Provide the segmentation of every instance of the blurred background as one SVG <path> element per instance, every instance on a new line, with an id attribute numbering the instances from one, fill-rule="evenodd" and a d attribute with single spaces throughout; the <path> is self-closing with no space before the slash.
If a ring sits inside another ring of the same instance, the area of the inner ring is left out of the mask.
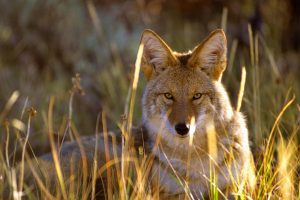
<path id="1" fill-rule="evenodd" d="M 151 1 L 145 0 L 38 0 L 0 0 L 0 109 L 2 109 L 15 89 L 21 94 L 13 108 L 5 117 L 9 120 L 16 118 L 26 123 L 28 116 L 22 114 L 24 109 L 34 107 L 38 112 L 32 123 L 30 143 L 38 148 L 40 153 L 47 151 L 47 134 L 46 120 L 50 96 L 55 96 L 54 130 L 58 135 L 62 134 L 68 117 L 71 85 L 71 79 L 78 72 L 81 77 L 81 82 L 85 95 L 75 95 L 73 105 L 73 121 L 81 135 L 92 135 L 95 131 L 97 115 L 104 110 L 107 114 L 109 128 L 115 128 L 123 115 L 141 33 L 146 28 L 154 29 L 175 51 L 186 51 L 193 48 L 215 29 L 224 28 L 228 38 L 228 67 L 223 80 L 230 94 L 233 105 L 235 105 L 239 88 L 242 66 L 246 66 L 247 78 L 242 110 L 247 116 L 252 147 L 255 151 L 261 147 L 282 107 L 293 95 L 297 98 L 282 120 L 282 134 L 289 136 L 299 121 L 300 67 L 300 2 L 295 0 L 241 0 L 237 1 L 221 0 L 155 0 Z M 136 107 L 135 124 L 140 123 L 140 103 L 141 93 L 145 80 L 141 76 Z"/>

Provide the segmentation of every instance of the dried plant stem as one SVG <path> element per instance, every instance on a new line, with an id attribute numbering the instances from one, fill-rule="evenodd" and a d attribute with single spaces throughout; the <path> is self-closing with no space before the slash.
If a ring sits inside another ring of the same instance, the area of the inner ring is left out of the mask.
<path id="1" fill-rule="evenodd" d="M 106 117 L 104 111 L 102 114 L 103 133 L 104 142 L 105 152 L 105 156 L 106 162 L 109 162 L 110 160 L 110 152 L 108 144 L 108 136 L 106 122 Z M 107 189 L 108 199 L 112 199 L 112 184 L 111 169 L 109 168 L 107 168 Z"/>
<path id="2" fill-rule="evenodd" d="M 18 91 L 14 91 L 5 105 L 3 110 L 0 114 L 0 123 L 2 123 L 5 118 L 5 117 L 11 109 L 13 105 L 14 105 L 17 100 L 19 96 L 20 95 Z"/>
<path id="3" fill-rule="evenodd" d="M 53 200 L 55 199 L 50 193 L 47 188 L 43 183 L 43 182 L 36 171 L 36 165 L 34 165 L 32 160 L 28 154 L 28 153 L 25 148 L 25 152 L 26 166 L 28 166 L 30 170 L 31 171 L 35 181 L 36 181 L 38 186 L 43 193 L 46 197 L 48 199 Z M 24 147 L 24 143 L 21 138 L 18 131 L 16 132 L 18 140 L 22 147 L 23 145 Z M 22 169 L 18 169 L 20 170 L 24 170 L 24 168 Z M 21 165 L 20 167 L 22 167 Z"/>
<path id="4" fill-rule="evenodd" d="M 132 86 L 132 90 L 130 102 L 130 106 L 128 115 L 127 132 L 130 133 L 131 131 L 132 125 L 132 121 L 134 108 L 136 96 L 136 93 L 139 76 L 141 64 L 142 58 L 142 56 L 144 45 L 142 42 L 139 47 L 137 56 L 135 64 L 135 69 L 133 81 Z"/>
<path id="5" fill-rule="evenodd" d="M 64 179 L 60 164 L 59 157 L 54 140 L 53 135 L 53 125 L 52 120 L 53 116 L 54 98 L 55 97 L 51 97 L 50 100 L 48 112 L 48 136 L 51 148 L 52 155 L 55 167 L 55 168 L 59 182 L 63 198 L 64 199 L 68 199 L 67 196 L 64 180 Z"/>
<path id="6" fill-rule="evenodd" d="M 228 13 L 228 9 L 225 7 L 224 7 L 222 12 L 221 27 L 224 31 L 225 33 L 226 31 L 227 23 Z"/>
<path id="7" fill-rule="evenodd" d="M 246 70 L 244 65 L 242 68 L 242 73 L 241 78 L 240 87 L 238 95 L 237 105 L 236 107 L 236 111 L 239 112 L 242 104 L 242 101 L 244 93 L 246 80 Z"/>
<path id="8" fill-rule="evenodd" d="M 293 96 L 293 98 L 287 103 L 286 104 L 279 113 L 273 125 L 270 133 L 269 138 L 267 142 L 266 149 L 267 149 L 265 158 L 270 156 L 270 151 L 267 150 L 272 148 L 271 147 L 270 145 L 274 142 L 271 141 L 274 141 L 274 135 L 275 129 L 277 126 L 279 122 L 282 117 L 282 116 L 290 105 L 294 102 L 295 98 L 295 96 Z"/>
<path id="9" fill-rule="evenodd" d="M 97 160 L 98 162 L 98 156 L 97 158 L 99 147 L 98 148 L 99 132 L 99 128 L 100 118 L 100 114 L 98 114 L 97 117 L 95 133 L 95 140 L 96 140 L 95 144 L 95 148 L 93 162 L 92 180 L 92 198 L 90 199 L 95 199 L 96 187 L 95 189 L 96 184 L 97 174 L 98 164 Z"/>
<path id="10" fill-rule="evenodd" d="M 35 115 L 36 111 L 32 108 L 28 111 L 29 115 L 27 125 L 27 130 L 24 145 L 23 143 L 22 154 L 21 163 L 20 180 L 19 191 L 22 191 L 23 187 L 24 175 L 24 165 L 25 159 L 26 147 L 29 139 L 30 133 L 31 121 L 33 116 Z"/>
<path id="11" fill-rule="evenodd" d="M 4 123 L 6 135 L 5 144 L 5 157 L 6 163 L 8 168 L 10 168 L 9 155 L 9 147 L 10 137 L 10 133 L 9 122 L 7 121 L 5 122 Z"/>

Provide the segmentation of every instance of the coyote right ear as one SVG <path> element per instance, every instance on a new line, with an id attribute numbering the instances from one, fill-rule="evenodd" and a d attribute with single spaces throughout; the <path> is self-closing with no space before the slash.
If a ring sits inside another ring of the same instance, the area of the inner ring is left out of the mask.
<path id="1" fill-rule="evenodd" d="M 189 64 L 190 66 L 199 67 L 210 77 L 215 80 L 220 81 L 222 77 L 222 75 L 226 67 L 226 63 L 227 59 L 226 57 L 227 51 L 227 42 L 225 34 L 223 30 L 219 29 L 213 32 L 199 45 L 194 49 L 190 59 Z"/>
<path id="2" fill-rule="evenodd" d="M 173 55 L 172 51 L 164 41 L 154 32 L 150 30 L 146 29 L 143 33 L 141 39 L 141 43 L 143 43 L 144 47 L 141 67 L 144 74 L 147 79 L 148 80 L 149 80 L 163 71 L 168 67 L 171 66 L 175 65 L 177 62 L 177 58 Z"/>

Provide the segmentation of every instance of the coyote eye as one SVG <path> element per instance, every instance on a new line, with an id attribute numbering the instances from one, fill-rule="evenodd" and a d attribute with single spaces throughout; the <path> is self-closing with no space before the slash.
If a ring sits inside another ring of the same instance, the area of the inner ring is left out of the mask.
<path id="1" fill-rule="evenodd" d="M 197 93 L 193 96 L 193 100 L 196 100 L 201 98 L 202 96 L 202 94 L 201 93 Z"/>
<path id="2" fill-rule="evenodd" d="M 165 98 L 168 99 L 172 100 L 173 98 L 173 96 L 169 93 L 164 93 Z"/>

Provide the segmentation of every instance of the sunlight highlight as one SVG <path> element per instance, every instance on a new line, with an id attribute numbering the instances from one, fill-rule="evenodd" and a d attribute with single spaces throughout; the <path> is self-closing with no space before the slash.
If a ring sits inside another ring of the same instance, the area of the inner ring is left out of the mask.
<path id="1" fill-rule="evenodd" d="M 190 138 L 189 141 L 189 145 L 192 146 L 192 143 L 195 131 L 196 131 L 195 116 L 192 116 L 190 123 L 189 134 Z"/>
<path id="2" fill-rule="evenodd" d="M 216 160 L 217 156 L 217 139 L 215 127 L 212 121 L 210 124 L 209 122 L 206 128 L 207 136 L 208 148 L 208 152 L 211 157 L 215 160 Z"/>

